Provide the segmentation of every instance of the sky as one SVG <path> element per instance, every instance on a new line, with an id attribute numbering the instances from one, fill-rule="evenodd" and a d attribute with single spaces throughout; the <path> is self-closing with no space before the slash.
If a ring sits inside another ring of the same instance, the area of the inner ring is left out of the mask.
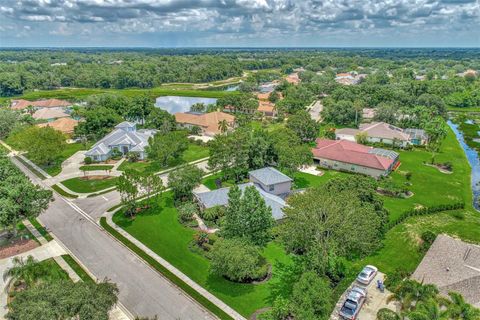
<path id="1" fill-rule="evenodd" d="M 480 47 L 480 0 L 77 0 L 0 0 L 0 47 L 219 47 Z"/>

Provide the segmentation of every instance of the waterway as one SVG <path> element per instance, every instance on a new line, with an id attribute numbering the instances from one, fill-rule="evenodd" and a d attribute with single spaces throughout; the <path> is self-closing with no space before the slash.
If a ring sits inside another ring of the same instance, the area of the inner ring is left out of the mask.
<path id="1" fill-rule="evenodd" d="M 480 196 L 480 161 L 478 153 L 475 149 L 470 148 L 466 143 L 464 139 L 463 133 L 458 129 L 458 125 L 449 120 L 447 122 L 448 124 L 455 134 L 456 137 L 463 149 L 467 157 L 469 163 L 471 167 L 471 184 L 473 196 L 473 205 L 476 209 L 480 211 L 480 206 L 478 200 Z"/>
<path id="2" fill-rule="evenodd" d="M 156 98 L 155 106 L 164 110 L 172 114 L 179 112 L 189 112 L 192 105 L 198 103 L 204 103 L 205 105 L 212 104 L 216 103 L 217 99 L 213 98 L 190 97 L 182 96 L 164 96 Z"/>

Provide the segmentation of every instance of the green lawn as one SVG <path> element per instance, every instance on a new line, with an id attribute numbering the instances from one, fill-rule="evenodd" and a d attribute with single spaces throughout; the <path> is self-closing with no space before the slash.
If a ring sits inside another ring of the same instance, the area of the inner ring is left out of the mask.
<path id="1" fill-rule="evenodd" d="M 22 95 L 7 98 L 10 99 L 18 99 L 18 98 L 30 100 L 35 100 L 45 98 L 54 98 L 70 100 L 82 100 L 92 95 L 106 93 L 113 93 L 131 97 L 145 94 L 148 94 L 152 99 L 161 96 L 170 96 L 168 95 L 179 96 L 204 97 L 211 98 L 220 98 L 228 95 L 237 94 L 239 92 L 234 92 L 206 90 L 195 90 L 191 89 L 187 90 L 171 88 L 159 87 L 148 89 L 105 89 L 83 88 L 70 88 L 51 90 L 40 90 L 27 92 Z M 0 103 L 8 99 L 6 98 L 0 98 Z"/>
<path id="2" fill-rule="evenodd" d="M 46 240 L 49 241 L 53 240 L 53 238 L 49 233 L 39 222 L 36 218 L 30 218 L 29 221 Z"/>
<path id="3" fill-rule="evenodd" d="M 83 165 L 85 166 L 81 166 L 79 169 L 83 171 L 89 171 L 106 170 L 111 170 L 113 167 L 113 165 Z"/>
<path id="4" fill-rule="evenodd" d="M 151 161 L 142 161 L 134 162 L 124 161 L 118 168 L 119 171 L 124 171 L 130 169 L 136 170 L 143 173 L 156 173 L 173 167 L 182 164 L 205 158 L 209 156 L 209 151 L 208 147 L 190 143 L 187 150 L 184 153 L 180 161 L 175 162 L 165 167 L 160 166 L 159 162 Z"/>
<path id="5" fill-rule="evenodd" d="M 118 179 L 117 177 L 112 177 L 107 179 L 101 180 L 85 180 L 80 177 L 75 177 L 77 178 L 72 178 L 61 182 L 64 186 L 74 192 L 81 193 L 88 193 L 97 192 L 108 188 L 115 187 L 116 183 Z"/>
<path id="6" fill-rule="evenodd" d="M 217 186 L 215 182 L 218 179 L 222 177 L 222 173 L 220 172 L 218 173 L 216 173 L 207 177 L 202 180 L 202 184 L 203 184 L 211 190 L 213 190 L 217 189 Z M 235 183 L 232 181 L 222 181 L 222 187 L 228 187 L 233 185 Z"/>
<path id="7" fill-rule="evenodd" d="M 62 257 L 65 261 L 75 272 L 84 282 L 94 282 L 94 281 L 86 271 L 69 255 L 65 254 L 66 255 L 62 255 Z"/>
<path id="8" fill-rule="evenodd" d="M 280 245 L 271 242 L 264 251 L 264 256 L 273 267 L 273 277 L 267 282 L 259 285 L 233 283 L 221 277 L 210 275 L 208 259 L 199 254 L 193 252 L 189 249 L 189 245 L 193 238 L 195 231 L 180 224 L 177 219 L 177 212 L 173 205 L 173 200 L 169 192 L 163 195 L 160 205 L 138 216 L 132 221 L 124 216 L 121 210 L 114 215 L 113 220 L 117 224 L 195 281 L 246 317 L 250 316 L 255 310 L 270 305 L 277 294 L 273 288 L 281 289 L 281 284 L 277 273 L 291 263 L 290 259 L 284 252 Z"/>

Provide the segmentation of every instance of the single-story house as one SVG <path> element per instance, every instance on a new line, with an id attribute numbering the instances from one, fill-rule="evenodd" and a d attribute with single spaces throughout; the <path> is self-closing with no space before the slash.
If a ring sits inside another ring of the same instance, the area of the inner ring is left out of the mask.
<path id="1" fill-rule="evenodd" d="M 370 123 L 364 123 L 360 124 L 359 129 L 349 128 L 343 128 L 335 131 L 336 139 L 339 140 L 346 140 L 354 142 L 356 141 L 356 136 L 361 133 L 365 133 L 367 137 L 367 141 L 371 143 L 381 143 L 393 145 L 394 143 L 398 146 L 404 147 L 409 144 L 418 145 L 424 145 L 427 141 L 427 137 L 424 130 L 420 129 L 403 129 L 384 122 L 374 122 Z"/>
<path id="2" fill-rule="evenodd" d="M 299 74 L 296 72 L 289 74 L 285 79 L 287 82 L 295 85 L 299 84 L 301 80 L 299 77 Z"/>
<path id="3" fill-rule="evenodd" d="M 338 140 L 316 139 L 316 147 L 312 149 L 313 159 L 319 166 L 330 169 L 358 173 L 370 176 L 377 178 L 388 175 L 399 163 L 399 154 L 393 151 L 365 146 L 348 140 Z"/>
<path id="4" fill-rule="evenodd" d="M 191 128 L 196 126 L 201 128 L 203 134 L 209 136 L 213 136 L 221 132 L 219 127 L 219 123 L 226 119 L 228 130 L 233 129 L 235 124 L 235 116 L 222 112 L 218 112 L 202 113 L 195 113 L 191 112 L 183 113 L 175 113 L 175 118 L 177 123 L 179 127 L 186 128 Z"/>
<path id="5" fill-rule="evenodd" d="M 35 111 L 32 116 L 34 119 L 39 120 L 53 121 L 60 118 L 66 118 L 71 116 L 65 112 L 64 109 L 60 108 L 42 108 Z"/>
<path id="6" fill-rule="evenodd" d="M 18 99 L 16 100 L 12 100 L 11 104 L 11 108 L 15 110 L 23 110 L 30 106 L 34 107 L 35 109 L 44 108 L 66 108 L 72 106 L 72 103 L 65 100 L 55 99 L 46 99 L 34 101 L 30 101 L 22 99 Z"/>
<path id="7" fill-rule="evenodd" d="M 466 302 L 480 309 L 480 246 L 464 242 L 446 235 L 440 235 L 439 234 L 411 277 L 413 279 L 425 284 L 433 284 L 437 286 L 441 294 L 446 295 L 450 292 L 458 292 L 464 297 Z"/>
<path id="8" fill-rule="evenodd" d="M 113 150 L 116 150 L 120 152 L 124 155 L 130 152 L 138 153 L 140 159 L 146 159 L 146 153 L 145 149 L 148 145 L 149 141 L 148 140 L 156 134 L 157 130 L 145 129 L 137 130 L 135 123 L 125 121 L 117 125 L 114 130 L 99 141 L 88 151 L 85 154 L 86 157 L 91 157 L 93 161 L 106 161 L 111 155 Z"/>
<path id="9" fill-rule="evenodd" d="M 366 74 L 359 74 L 356 72 L 353 71 L 345 73 L 340 73 L 336 74 L 335 79 L 336 82 L 340 84 L 347 85 L 353 85 L 357 84 L 367 76 Z"/>
<path id="10" fill-rule="evenodd" d="M 68 135 L 73 134 L 75 128 L 78 124 L 78 121 L 69 117 L 64 117 L 66 118 L 60 118 L 54 121 L 45 123 L 37 124 L 38 127 L 52 127 L 52 128 L 61 132 Z"/>
<path id="11" fill-rule="evenodd" d="M 242 192 L 249 186 L 255 186 L 261 196 L 265 201 L 266 205 L 272 209 L 272 215 L 275 220 L 281 220 L 284 216 L 283 209 L 286 205 L 285 199 L 291 192 L 291 187 L 292 179 L 275 169 L 270 167 L 267 167 L 249 172 L 250 182 L 246 183 L 240 184 L 238 186 Z M 194 193 L 194 195 L 202 209 L 206 209 L 218 206 L 226 206 L 228 203 L 228 194 L 230 187 L 226 187 L 215 190 L 204 192 Z"/>

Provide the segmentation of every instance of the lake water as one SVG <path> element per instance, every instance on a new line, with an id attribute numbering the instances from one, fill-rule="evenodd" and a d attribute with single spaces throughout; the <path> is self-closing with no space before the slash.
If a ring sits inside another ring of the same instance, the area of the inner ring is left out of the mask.
<path id="1" fill-rule="evenodd" d="M 164 96 L 156 98 L 155 106 L 167 111 L 172 114 L 180 112 L 186 112 L 190 111 L 190 107 L 194 104 L 199 103 L 204 103 L 205 105 L 212 104 L 216 103 L 217 99 L 213 98 L 188 97 L 179 96 Z"/>
<path id="2" fill-rule="evenodd" d="M 469 147 L 466 143 L 463 136 L 462 132 L 458 130 L 458 126 L 449 120 L 448 119 L 448 124 L 455 134 L 457 139 L 462 147 L 466 155 L 472 170 L 471 177 L 471 182 L 473 197 L 473 205 L 475 209 L 480 210 L 480 205 L 478 204 L 478 200 L 480 196 L 480 160 L 478 154 L 476 150 Z"/>

